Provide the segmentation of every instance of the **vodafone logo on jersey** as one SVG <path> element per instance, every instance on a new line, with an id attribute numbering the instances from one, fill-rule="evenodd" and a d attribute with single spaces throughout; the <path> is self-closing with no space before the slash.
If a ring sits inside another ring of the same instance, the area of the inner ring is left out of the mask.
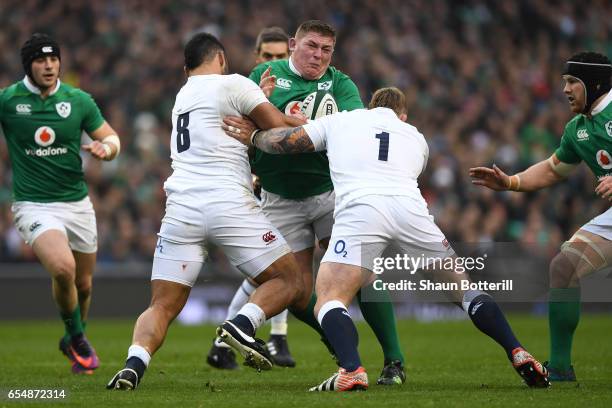
<path id="1" fill-rule="evenodd" d="M 612 169 L 612 156 L 605 150 L 599 150 L 596 154 L 596 159 L 598 164 L 604 169 L 609 170 L 607 169 Z"/>
<path id="2" fill-rule="evenodd" d="M 56 138 L 55 131 L 51 127 L 43 126 L 36 129 L 34 137 L 35 141 L 40 147 L 35 149 L 25 148 L 25 154 L 29 156 L 41 157 L 45 157 L 63 155 L 68 153 L 68 147 L 50 147 L 55 142 Z"/>
<path id="3" fill-rule="evenodd" d="M 35 132 L 34 138 L 36 142 L 39 146 L 46 147 L 54 143 L 56 137 L 53 129 L 47 126 L 43 126 L 38 128 Z"/>

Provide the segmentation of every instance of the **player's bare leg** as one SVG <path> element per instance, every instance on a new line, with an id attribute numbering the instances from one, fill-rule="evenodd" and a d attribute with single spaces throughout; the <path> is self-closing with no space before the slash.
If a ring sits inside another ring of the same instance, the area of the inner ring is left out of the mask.
<path id="1" fill-rule="evenodd" d="M 302 278 L 303 289 L 308 293 L 305 296 L 311 297 L 310 296 L 313 290 L 314 282 L 313 264 L 314 252 L 314 246 L 294 253 L 296 262 Z"/>
<path id="2" fill-rule="evenodd" d="M 78 303 L 77 292 L 75 284 L 75 261 L 69 246 L 67 237 L 62 231 L 56 230 L 49 230 L 40 235 L 34 242 L 32 246 L 34 252 L 45 269 L 51 274 L 53 297 L 60 310 L 61 313 L 71 313 L 76 307 Z"/>
<path id="3" fill-rule="evenodd" d="M 367 375 L 361 363 L 358 351 L 358 334 L 355 326 L 348 312 L 347 307 L 362 286 L 369 281 L 372 273 L 357 266 L 324 261 L 320 266 L 316 281 L 317 304 L 314 309 L 319 322 L 338 359 L 339 371 L 318 386 L 311 388 L 310 391 L 347 391 L 367 389 L 368 385 Z"/>
<path id="4" fill-rule="evenodd" d="M 70 359 L 73 373 L 85 373 L 89 374 L 98 367 L 99 363 L 96 353 L 85 337 L 82 322 L 81 311 L 79 305 L 77 287 L 75 283 L 76 275 L 76 263 L 64 232 L 57 230 L 49 230 L 37 237 L 32 246 L 35 253 L 43 266 L 51 274 L 53 297 L 59 309 L 68 337 L 60 339 L 60 350 Z"/>
<path id="5" fill-rule="evenodd" d="M 92 279 L 96 263 L 96 253 L 84 253 L 76 251 L 72 251 L 75 262 L 75 283 L 77 291 L 78 302 L 81 310 L 81 318 L 84 324 L 87 320 L 91 302 L 92 284 Z"/>
<path id="6" fill-rule="evenodd" d="M 169 325 L 178 315 L 184 306 L 188 298 L 191 288 L 188 286 L 173 282 L 161 280 L 152 280 L 151 287 L 152 298 L 149 306 L 138 318 L 134 328 L 132 344 L 143 347 L 151 356 L 156 352 L 163 343 L 166 336 Z"/>
<path id="7" fill-rule="evenodd" d="M 529 387 L 545 387 L 549 386 L 547 370 L 525 350 L 515 336 L 502 311 L 492 297 L 484 292 L 476 290 L 457 290 L 446 293 L 450 299 L 465 310 L 475 326 L 481 331 L 502 346 L 513 366 Z M 447 283 L 455 283 L 460 289 L 462 280 L 469 280 L 469 276 L 465 273 L 459 273 L 451 269 L 440 269 L 432 272 L 434 278 L 438 281 Z M 442 261 L 443 265 L 448 263 Z"/>
<path id="8" fill-rule="evenodd" d="M 225 322 L 217 330 L 217 335 L 225 342 L 245 357 L 245 365 L 251 366 L 259 370 L 269 370 L 272 366 L 271 359 L 263 341 L 254 337 L 256 331 L 265 321 L 267 316 L 274 316 L 289 306 L 301 310 L 305 308 L 309 301 L 303 288 L 302 277 L 298 268 L 293 254 L 286 254 L 274 262 L 254 279 L 259 286 L 250 299 L 249 303 L 243 306 L 234 318 Z"/>
<path id="9" fill-rule="evenodd" d="M 269 352 L 274 364 L 283 367 L 295 367 L 296 363 L 291 355 L 287 339 L 288 327 L 287 323 L 288 311 L 284 310 L 270 319 L 271 323 L 270 337 L 266 343 Z M 313 289 L 313 260 L 314 248 L 312 247 L 294 253 L 295 258 L 302 277 L 304 291 L 306 296 L 310 297 Z"/>
<path id="10" fill-rule="evenodd" d="M 550 280 L 549 308 L 550 352 L 550 361 L 545 363 L 550 372 L 551 381 L 576 381 L 576 376 L 571 361 L 571 354 L 573 337 L 580 318 L 580 279 L 595 271 L 605 267 L 612 262 L 612 244 L 609 240 L 581 228 L 567 242 L 562 245 L 561 250 L 552 260 L 549 268 Z"/>
<path id="11" fill-rule="evenodd" d="M 322 334 L 320 327 L 312 312 L 314 304 L 310 305 L 313 283 L 313 275 L 312 266 L 314 249 L 313 247 L 280 258 L 254 280 L 249 277 L 245 280 L 232 300 L 226 321 L 232 320 L 248 302 L 253 302 L 252 293 L 260 294 L 261 300 L 261 287 L 259 282 L 268 282 L 272 279 L 279 279 L 286 269 L 296 271 L 295 279 L 298 279 L 294 284 L 299 286 L 302 300 L 291 306 L 291 311 L 296 317 L 309 325 Z M 285 334 L 278 333 L 278 336 L 271 335 L 267 345 L 270 352 L 270 357 L 276 365 L 293 367 L 296 363 L 288 352 L 288 346 L 286 340 L 286 319 L 285 323 Z M 207 357 L 208 363 L 214 367 L 232 369 L 237 368 L 235 364 L 235 357 L 223 346 L 227 346 L 217 337 Z M 284 303 L 288 300 L 280 298 L 280 303 Z M 268 283 L 274 285 L 282 281 Z M 265 316 L 271 316 L 267 312 Z M 288 278 L 283 275 L 283 279 Z M 279 355 L 279 351 L 284 353 Z M 280 362 L 277 357 L 281 358 Z M 277 354 L 273 353 L 273 349 Z"/>
<path id="12" fill-rule="evenodd" d="M 151 301 L 149 306 L 137 319 L 134 329 L 132 343 L 128 350 L 128 356 L 124 368 L 115 374 L 106 387 L 110 389 L 131 390 L 136 388 L 141 381 L 153 355 L 161 346 L 165 339 L 169 326 L 183 308 L 188 298 L 191 288 L 192 287 L 174 282 L 154 278 L 151 282 Z M 186 263 L 175 262 L 177 263 L 166 263 L 164 267 L 172 267 L 193 266 Z M 201 263 L 193 263 L 199 271 Z"/>

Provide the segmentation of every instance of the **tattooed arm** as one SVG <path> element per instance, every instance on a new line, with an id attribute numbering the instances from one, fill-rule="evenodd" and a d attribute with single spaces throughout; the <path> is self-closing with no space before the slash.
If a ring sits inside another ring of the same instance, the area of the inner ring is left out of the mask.
<path id="1" fill-rule="evenodd" d="M 290 154 L 310 152 L 314 151 L 315 147 L 311 139 L 302 126 L 293 128 L 277 128 L 263 131 L 259 131 L 252 137 L 252 142 L 256 147 L 265 152 L 273 154 Z"/>

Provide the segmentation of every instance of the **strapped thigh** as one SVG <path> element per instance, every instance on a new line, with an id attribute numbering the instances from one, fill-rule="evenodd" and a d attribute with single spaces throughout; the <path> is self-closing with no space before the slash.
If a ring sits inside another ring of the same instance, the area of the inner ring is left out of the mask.
<path id="1" fill-rule="evenodd" d="M 578 266 L 581 260 L 590 266 L 590 270 L 584 271 L 584 273 L 576 267 L 579 278 L 589 273 L 603 268 L 609 265 L 604 252 L 599 246 L 598 243 L 594 242 L 579 230 L 567 241 L 562 244 L 561 249 L 561 253 L 572 254 L 578 258 Z M 587 253 L 586 248 L 590 248 L 593 250 L 588 252 Z"/>

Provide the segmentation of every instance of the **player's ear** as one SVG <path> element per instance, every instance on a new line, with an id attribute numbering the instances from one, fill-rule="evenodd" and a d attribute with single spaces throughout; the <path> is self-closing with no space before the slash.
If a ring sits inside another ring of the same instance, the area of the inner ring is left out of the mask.
<path id="1" fill-rule="evenodd" d="M 218 62 L 221 68 L 224 68 L 226 63 L 225 58 L 222 52 L 218 52 L 217 54 Z"/>
<path id="2" fill-rule="evenodd" d="M 293 53 L 294 49 L 295 51 L 297 41 L 296 40 L 293 36 L 291 39 L 290 37 L 288 44 L 290 53 Z"/>
<path id="3" fill-rule="evenodd" d="M 187 67 L 185 66 L 183 67 L 185 74 L 188 76 L 189 75 L 189 71 Z"/>
<path id="4" fill-rule="evenodd" d="M 399 118 L 401 121 L 406 122 L 407 120 L 407 114 L 405 113 L 401 113 L 399 116 Z"/>

